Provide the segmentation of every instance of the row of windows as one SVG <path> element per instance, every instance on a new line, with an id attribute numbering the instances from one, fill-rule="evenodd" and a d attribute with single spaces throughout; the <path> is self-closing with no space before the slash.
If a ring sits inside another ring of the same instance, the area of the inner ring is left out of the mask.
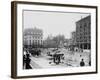
<path id="1" fill-rule="evenodd" d="M 89 38 L 90 40 L 91 36 L 89 35 L 84 35 L 82 36 L 76 36 L 76 39 L 80 38 L 87 39 Z"/>
<path id="2" fill-rule="evenodd" d="M 24 39 L 44 39 L 41 37 L 33 37 L 27 36 L 29 37 L 24 37 Z"/>
<path id="3" fill-rule="evenodd" d="M 43 39 L 35 39 L 33 40 L 32 38 L 30 39 L 29 37 L 28 39 L 24 39 L 24 41 L 37 41 L 41 41 Z"/>
<path id="4" fill-rule="evenodd" d="M 82 32 L 80 31 L 85 32 L 90 32 L 92 30 L 89 28 L 80 28 L 82 29 L 78 28 L 77 27 L 76 32 Z"/>
<path id="5" fill-rule="evenodd" d="M 38 44 L 36 43 L 42 44 L 44 42 L 41 40 L 33 40 L 35 41 L 29 40 L 31 41 L 24 41 L 24 44 Z"/>
<path id="6" fill-rule="evenodd" d="M 80 41 L 88 41 L 92 39 L 87 38 L 83 39 L 85 38 L 79 38 L 75 40 Z"/>
<path id="7" fill-rule="evenodd" d="M 84 26 L 85 27 L 92 25 L 91 24 L 90 20 L 85 21 L 81 22 L 75 25 L 79 26 L 81 27 L 80 28 Z M 82 26 L 80 26 L 80 25 L 81 25 Z"/>
<path id="8" fill-rule="evenodd" d="M 83 39 L 79 40 L 76 40 L 76 42 L 90 42 L 92 40 L 88 39 L 89 40 L 85 39 L 83 41 Z"/>
<path id="9" fill-rule="evenodd" d="M 86 35 L 86 37 L 90 36 L 90 33 L 83 33 L 85 34 L 79 33 L 81 34 L 77 34 L 76 37 L 85 37 Z"/>
<path id="10" fill-rule="evenodd" d="M 34 39 L 42 39 L 42 37 L 31 37 Z"/>
<path id="11" fill-rule="evenodd" d="M 26 32 L 26 34 L 37 34 L 40 35 L 44 33 L 40 32 Z"/>

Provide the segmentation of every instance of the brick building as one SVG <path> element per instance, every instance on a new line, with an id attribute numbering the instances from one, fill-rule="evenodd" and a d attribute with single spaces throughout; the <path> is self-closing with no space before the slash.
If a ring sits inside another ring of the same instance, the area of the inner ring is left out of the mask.
<path id="1" fill-rule="evenodd" d="M 91 49 L 91 16 L 90 15 L 86 17 L 81 19 L 80 20 L 76 22 L 76 43 L 75 43 L 78 48 L 85 49 Z"/>

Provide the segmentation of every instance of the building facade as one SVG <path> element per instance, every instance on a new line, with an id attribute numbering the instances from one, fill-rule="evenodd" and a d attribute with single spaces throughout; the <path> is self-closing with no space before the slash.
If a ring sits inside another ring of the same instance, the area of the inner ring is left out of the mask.
<path id="1" fill-rule="evenodd" d="M 37 47 L 38 45 L 38 47 L 43 45 L 43 31 L 41 29 L 35 28 L 27 28 L 29 29 L 25 29 L 23 33 L 23 39 L 24 41 L 23 42 L 24 46 Z"/>
<path id="2" fill-rule="evenodd" d="M 71 33 L 71 38 L 69 40 L 69 48 L 72 52 L 76 46 L 76 32 L 74 31 L 72 32 Z"/>
<path id="3" fill-rule="evenodd" d="M 71 34 L 72 43 L 70 44 L 74 47 L 76 44 L 75 45 L 76 42 L 76 32 L 74 30 Z"/>
<path id="4" fill-rule="evenodd" d="M 79 48 L 84 49 L 91 49 L 91 16 L 90 15 L 86 17 L 81 19 L 80 20 L 76 22 L 76 41 L 75 45 Z"/>

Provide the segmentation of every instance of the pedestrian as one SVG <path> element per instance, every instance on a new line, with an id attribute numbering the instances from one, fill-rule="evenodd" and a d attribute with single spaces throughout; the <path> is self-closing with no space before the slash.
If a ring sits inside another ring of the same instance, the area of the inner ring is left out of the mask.
<path id="1" fill-rule="evenodd" d="M 61 63 L 61 58 L 60 60 L 61 55 L 59 55 L 57 56 L 58 62 L 58 64 Z"/>
<path id="2" fill-rule="evenodd" d="M 23 56 L 23 70 L 24 68 L 26 59 L 24 54 Z"/>
<path id="3" fill-rule="evenodd" d="M 26 65 L 26 69 L 32 69 L 32 67 L 30 65 L 31 59 L 29 58 L 29 54 L 26 54 L 26 62 L 25 60 Z"/>
<path id="4" fill-rule="evenodd" d="M 91 66 L 91 59 L 89 62 L 89 66 Z"/>
<path id="5" fill-rule="evenodd" d="M 56 54 L 54 54 L 53 57 L 53 62 L 56 63 L 55 61 L 56 59 Z"/>
<path id="6" fill-rule="evenodd" d="M 85 64 L 84 59 L 81 59 L 80 65 L 81 67 L 85 66 Z"/>

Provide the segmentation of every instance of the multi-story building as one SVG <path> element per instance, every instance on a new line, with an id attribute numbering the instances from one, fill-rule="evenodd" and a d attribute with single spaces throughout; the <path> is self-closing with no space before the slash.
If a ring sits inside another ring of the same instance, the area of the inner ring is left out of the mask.
<path id="1" fill-rule="evenodd" d="M 80 20 L 76 22 L 76 43 L 75 43 L 78 48 L 85 49 L 91 49 L 91 16 L 90 15 L 86 17 L 81 19 Z"/>
<path id="2" fill-rule="evenodd" d="M 74 30 L 71 34 L 72 43 L 70 44 L 74 47 L 75 47 L 76 39 L 76 32 Z"/>
<path id="3" fill-rule="evenodd" d="M 29 29 L 25 29 L 23 35 L 23 41 L 24 39 L 23 44 L 26 46 L 31 46 L 32 47 L 39 46 L 43 45 L 43 31 L 41 29 L 35 28 L 27 28 Z"/>
<path id="4" fill-rule="evenodd" d="M 71 33 L 71 38 L 69 40 L 69 46 L 70 50 L 74 50 L 74 49 L 76 46 L 76 32 L 74 31 L 72 32 Z"/>
<path id="5" fill-rule="evenodd" d="M 72 38 L 68 39 L 67 47 L 68 46 L 67 48 L 71 49 L 72 45 L 72 39 L 70 39 Z"/>

